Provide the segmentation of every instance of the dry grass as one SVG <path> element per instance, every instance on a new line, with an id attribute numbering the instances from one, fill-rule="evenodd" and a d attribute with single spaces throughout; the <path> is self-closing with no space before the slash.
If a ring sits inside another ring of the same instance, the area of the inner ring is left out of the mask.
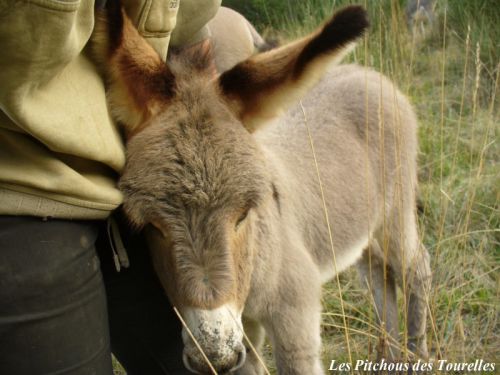
<path id="1" fill-rule="evenodd" d="M 483 61 L 482 55 L 489 58 L 492 54 L 480 50 L 482 46 L 492 44 L 473 34 L 474 25 L 468 31 L 456 30 L 449 23 L 443 1 L 437 4 L 435 23 L 428 25 L 426 35 L 416 35 L 408 32 L 403 12 L 397 2 L 368 3 L 373 28 L 363 44 L 356 50 L 353 60 L 361 64 L 371 66 L 391 77 L 413 101 L 419 117 L 421 150 L 419 177 L 422 212 L 419 217 L 421 237 L 432 255 L 433 289 L 429 299 L 430 320 L 428 326 L 428 338 L 432 357 L 459 362 L 480 359 L 497 363 L 500 359 L 499 297 L 500 293 L 500 219 L 499 200 L 500 172 L 498 163 L 500 158 L 499 131 L 499 61 Z M 333 359 L 345 361 L 360 359 L 375 359 L 378 332 L 370 295 L 358 282 L 356 273 L 352 271 L 341 277 L 342 300 L 336 282 L 324 286 L 323 357 L 326 365 Z M 488 24 L 487 13 L 477 14 L 463 14 L 462 25 L 470 16 L 469 24 Z M 344 316 L 347 320 L 350 342 L 346 343 L 343 320 Z M 301 23 L 300 32 L 309 31 L 311 23 Z M 298 28 L 293 28 L 288 35 L 295 36 Z M 303 19 L 315 19 L 314 15 L 306 14 Z"/>
<path id="2" fill-rule="evenodd" d="M 419 135 L 421 146 L 419 176 L 421 210 L 419 217 L 420 236 L 432 255 L 433 287 L 429 300 L 428 338 L 431 355 L 434 359 L 445 359 L 451 362 L 472 362 L 476 359 L 499 363 L 500 359 L 500 204 L 500 146 L 498 137 L 500 130 L 498 40 L 488 40 L 499 34 L 498 30 L 485 31 L 478 28 L 493 27 L 491 19 L 498 10 L 488 1 L 474 13 L 467 13 L 471 9 L 459 10 L 460 4 L 437 2 L 434 21 L 424 27 L 424 34 L 412 34 L 407 27 L 403 10 L 397 2 L 381 1 L 367 4 L 372 20 L 372 28 L 364 43 L 358 47 L 352 59 L 357 63 L 373 67 L 392 78 L 410 98 L 416 108 L 420 125 Z M 323 298 L 323 357 L 326 368 L 332 359 L 343 362 L 359 359 L 375 359 L 380 328 L 376 323 L 370 294 L 359 283 L 356 273 L 354 269 L 340 277 L 341 294 L 336 280 L 324 286 Z M 296 12 L 293 19 L 288 18 L 267 33 L 276 35 L 275 29 L 286 30 L 278 35 L 285 41 L 312 30 L 329 11 L 332 3 L 347 3 L 355 1 L 310 2 Z M 481 48 L 496 48 L 498 51 L 485 51 Z M 456 28 L 460 25 L 468 25 L 465 30 Z M 405 321 L 401 315 L 401 333 Z M 273 363 L 269 359 L 269 366 L 274 372 Z M 345 333 L 347 324 L 349 342 Z"/>

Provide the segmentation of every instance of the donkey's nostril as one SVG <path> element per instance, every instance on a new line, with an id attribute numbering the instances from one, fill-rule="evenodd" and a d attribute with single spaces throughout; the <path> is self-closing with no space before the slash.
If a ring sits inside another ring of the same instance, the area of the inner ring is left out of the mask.
<path id="1" fill-rule="evenodd" d="M 232 351 L 231 354 L 221 355 L 221 353 L 215 352 L 211 352 L 205 353 L 207 356 L 198 356 L 195 352 L 191 357 L 186 350 L 183 353 L 183 362 L 185 367 L 191 372 L 195 374 L 212 374 L 215 370 L 219 373 L 224 374 L 236 371 L 244 365 L 246 358 L 246 351 L 244 346 L 241 343 L 237 348 Z M 207 358 L 210 363 L 209 365 L 207 362 Z"/>
<path id="2" fill-rule="evenodd" d="M 227 374 L 231 373 L 231 374 L 241 368 L 244 364 L 246 360 L 246 351 L 243 345 L 241 345 L 241 348 L 236 349 L 232 358 L 230 361 L 228 361 L 226 365 L 218 368 L 219 373 Z"/>
<path id="3" fill-rule="evenodd" d="M 195 369 L 192 365 L 191 361 L 189 357 L 184 350 L 183 355 L 183 362 L 185 367 L 191 372 L 197 374 L 203 374 Z"/>
<path id="4" fill-rule="evenodd" d="M 242 344 L 242 346 L 238 353 L 237 363 L 236 364 L 231 370 L 231 371 L 235 371 L 242 367 L 244 364 L 246 360 L 246 351 L 244 346 Z"/>

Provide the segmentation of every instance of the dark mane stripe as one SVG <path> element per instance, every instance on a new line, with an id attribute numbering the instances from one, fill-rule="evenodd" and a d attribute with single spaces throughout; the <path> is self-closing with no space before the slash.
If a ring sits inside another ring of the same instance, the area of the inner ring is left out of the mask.
<path id="1" fill-rule="evenodd" d="M 121 1 L 119 0 L 107 0 L 105 5 L 106 13 L 106 17 L 108 24 L 108 38 L 109 36 L 108 53 L 112 56 L 121 45 L 123 40 L 123 35 L 124 21 L 123 17 Z"/>

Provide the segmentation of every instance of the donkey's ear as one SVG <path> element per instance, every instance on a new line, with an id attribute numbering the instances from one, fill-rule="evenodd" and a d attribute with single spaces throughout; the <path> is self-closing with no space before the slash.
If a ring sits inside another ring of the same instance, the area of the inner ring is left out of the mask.
<path id="1" fill-rule="evenodd" d="M 175 89 L 175 78 L 165 63 L 151 46 L 140 35 L 121 7 L 119 0 L 106 1 L 106 10 L 99 10 L 96 14 L 96 23 L 92 37 L 92 54 L 99 66 L 103 71 L 108 83 L 107 97 L 112 115 L 125 129 L 127 138 L 139 130 L 146 121 L 154 115 L 173 98 Z"/>
<path id="2" fill-rule="evenodd" d="M 367 13 L 361 6 L 349 6 L 339 11 L 320 29 L 304 38 L 274 50 L 257 55 L 237 65 L 220 76 L 219 83 L 221 91 L 235 114 L 240 118 L 247 129 L 251 132 L 255 131 L 259 126 L 279 114 L 282 109 L 300 99 L 319 79 L 331 63 L 339 61 L 353 46 L 354 41 L 363 34 L 368 25 Z"/>

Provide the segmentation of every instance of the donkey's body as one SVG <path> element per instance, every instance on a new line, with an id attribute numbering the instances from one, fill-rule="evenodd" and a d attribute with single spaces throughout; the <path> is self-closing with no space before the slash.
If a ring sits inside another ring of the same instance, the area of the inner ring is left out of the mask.
<path id="1" fill-rule="evenodd" d="M 416 177 L 416 120 L 410 105 L 390 82 L 377 73 L 355 66 L 339 66 L 328 71 L 321 82 L 305 95 L 332 60 L 338 60 L 349 42 L 360 36 L 367 25 L 364 11 L 358 7 L 345 8 L 315 34 L 266 54 L 257 55 L 213 79 L 177 63 L 167 68 L 117 10 L 110 5 L 111 12 L 122 25 L 122 33 L 109 32 L 109 46 L 95 38 L 97 53 L 109 59 L 110 101 L 116 118 L 123 122 L 128 135 L 127 164 L 119 186 L 125 195 L 124 209 L 132 223 L 146 228 L 156 271 L 173 304 L 178 307 L 187 324 L 183 331 L 185 365 L 197 374 L 211 372 L 207 360 L 220 372 L 263 373 L 257 354 L 243 339 L 242 325 L 257 351 L 263 343 L 263 327 L 272 340 L 278 369 L 281 374 L 321 374 L 320 351 L 320 284 L 358 261 L 364 280 L 373 291 L 377 314 L 389 335 L 397 337 L 397 315 L 394 283 L 397 278 L 407 291 L 409 348 L 425 355 L 425 294 L 430 276 L 427 253 L 419 244 L 414 214 Z M 281 117 L 275 115 L 287 102 L 303 97 L 302 104 Z M 203 356 L 187 334 L 189 329 L 203 350 Z M 307 129 L 311 132 L 315 153 L 311 148 Z"/>
<path id="2" fill-rule="evenodd" d="M 252 277 L 252 284 L 243 315 L 260 321 L 290 347 L 281 349 L 312 354 L 318 348 L 305 337 L 319 328 L 320 284 L 359 261 L 362 280 L 373 285 L 368 267 L 370 262 L 378 289 L 377 313 L 390 336 L 397 337 L 397 324 L 394 275 L 402 285 L 403 277 L 412 278 L 413 298 L 424 299 L 430 276 L 427 252 L 419 246 L 414 213 L 417 150 L 416 119 L 407 99 L 383 76 L 370 70 L 352 65 L 335 67 L 302 101 L 302 107 L 296 106 L 275 124 L 256 133 L 256 138 L 264 150 L 278 198 L 274 206 L 264 208 L 260 214 L 260 234 Z M 408 335 L 418 340 L 410 346 L 415 351 L 425 329 L 425 305 L 408 312 L 413 326 Z M 325 219 L 325 209 L 307 127 L 311 134 L 329 222 Z M 383 307 L 383 267 L 387 263 L 387 308 Z M 292 338 L 301 336 L 300 346 L 294 348 Z M 301 373 L 293 362 L 294 369 L 283 370 L 283 373 Z M 285 369 L 288 361 L 284 358 L 277 368 Z M 396 350 L 389 348 L 388 357 L 395 357 Z M 377 245 L 387 243 L 385 252 Z M 286 305 L 293 305 L 288 317 Z M 425 346 L 419 354 L 425 355 Z"/>
<path id="3" fill-rule="evenodd" d="M 256 133 L 259 143 L 279 160 L 276 172 L 276 183 L 283 192 L 282 206 L 290 206 L 285 226 L 293 226 L 296 233 L 300 234 L 301 241 L 326 280 L 333 276 L 335 267 L 316 168 L 307 128 L 310 128 L 332 234 L 338 273 L 355 263 L 372 238 L 380 238 L 384 215 L 392 220 L 397 213 L 406 211 L 408 226 L 414 225 L 413 215 L 414 189 L 416 181 L 416 122 L 411 108 L 406 99 L 384 77 L 370 70 L 352 65 L 334 67 L 327 75 L 302 101 L 304 111 L 298 106 L 284 116 L 277 125 L 267 127 Z M 416 235 L 407 228 L 398 228 L 397 235 Z M 406 196 L 396 196 L 397 183 Z M 400 165 L 405 165 L 405 169 L 397 170 Z M 381 145 L 382 131 L 385 144 Z M 398 200 L 403 200 L 403 208 Z"/>

